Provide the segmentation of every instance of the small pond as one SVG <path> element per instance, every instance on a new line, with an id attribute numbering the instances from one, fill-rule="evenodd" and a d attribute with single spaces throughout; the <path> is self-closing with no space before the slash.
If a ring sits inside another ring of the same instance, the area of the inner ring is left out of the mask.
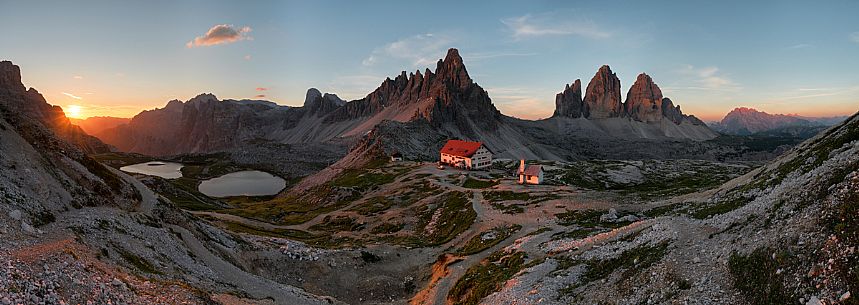
<path id="1" fill-rule="evenodd" d="M 125 166 L 119 169 L 123 171 L 161 177 L 167 179 L 174 179 L 182 177 L 181 169 L 184 165 L 177 163 L 158 161 L 152 161 L 148 162 Z"/>
<path id="2" fill-rule="evenodd" d="M 199 185 L 198 190 L 205 195 L 212 197 L 253 196 L 258 196 L 275 195 L 286 187 L 286 183 L 284 179 L 262 171 L 240 171 L 203 181 Z"/>

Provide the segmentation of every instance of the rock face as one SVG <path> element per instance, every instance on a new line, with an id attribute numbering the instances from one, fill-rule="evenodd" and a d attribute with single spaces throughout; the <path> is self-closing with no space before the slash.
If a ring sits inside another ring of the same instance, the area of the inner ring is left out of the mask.
<path id="1" fill-rule="evenodd" d="M 661 104 L 662 115 L 676 124 L 680 124 L 684 117 L 682 113 L 679 105 L 674 106 L 672 100 L 666 97 L 662 99 Z"/>
<path id="2" fill-rule="evenodd" d="M 408 74 L 404 71 L 394 79 L 386 78 L 379 87 L 363 99 L 350 102 L 327 118 L 326 122 L 337 122 L 376 115 L 389 108 L 405 110 L 410 120 L 422 118 L 437 126 L 452 124 L 467 134 L 473 134 L 476 128 L 496 129 L 501 114 L 491 102 L 487 93 L 470 78 L 457 49 L 450 49 L 444 59 L 437 62 L 435 73 L 428 69 L 422 74 L 419 70 Z"/>
<path id="3" fill-rule="evenodd" d="M 639 74 L 635 82 L 628 92 L 624 103 L 620 103 L 620 90 L 619 79 L 611 71 L 609 66 L 604 65 L 599 70 L 589 84 L 585 99 L 581 100 L 581 85 L 578 79 L 571 85 L 566 85 L 564 91 L 556 95 L 556 108 L 552 118 L 585 118 L 591 120 L 597 120 L 617 118 L 626 118 L 633 121 L 656 125 L 668 122 L 685 127 L 684 123 L 704 128 L 695 127 L 696 131 L 689 133 L 664 130 L 663 133 L 672 137 L 687 138 L 681 134 L 697 134 L 694 139 L 708 139 L 716 136 L 702 121 L 693 116 L 683 114 L 679 106 L 675 106 L 670 99 L 663 97 L 661 90 L 648 74 L 643 73 Z M 636 130 L 641 128 L 629 126 Z"/>
<path id="4" fill-rule="evenodd" d="M 636 81 L 628 92 L 624 106 L 625 114 L 634 120 L 644 122 L 657 122 L 662 120 L 663 116 L 661 109 L 663 97 L 660 89 L 647 74 L 641 72 L 638 76 Z"/>
<path id="5" fill-rule="evenodd" d="M 553 116 L 561 116 L 565 117 L 578 118 L 583 116 L 584 107 L 582 98 L 581 83 L 580 79 L 576 79 L 572 85 L 566 85 L 564 91 L 556 95 L 555 103 L 556 107 Z"/>
<path id="6" fill-rule="evenodd" d="M 4 105 L 9 111 L 13 111 L 28 119 L 35 120 L 57 134 L 60 138 L 73 144 L 88 153 L 98 153 L 110 151 L 110 147 L 94 137 L 87 135 L 80 127 L 73 125 L 65 115 L 61 107 L 48 104 L 44 97 L 33 88 L 27 89 L 21 81 L 21 75 L 20 68 L 9 61 L 0 61 L 0 104 Z"/>
<path id="7" fill-rule="evenodd" d="M 338 97 L 336 94 L 325 93 L 324 95 L 315 88 L 308 89 L 303 107 L 305 108 L 308 115 L 314 115 L 319 117 L 324 116 L 343 106 L 346 102 Z"/>
<path id="8" fill-rule="evenodd" d="M 615 73 L 613 73 L 608 65 L 603 65 L 591 80 L 587 87 L 586 94 L 584 98 L 584 116 L 590 118 L 609 118 L 621 116 L 622 112 L 621 95 L 620 82 Z"/>

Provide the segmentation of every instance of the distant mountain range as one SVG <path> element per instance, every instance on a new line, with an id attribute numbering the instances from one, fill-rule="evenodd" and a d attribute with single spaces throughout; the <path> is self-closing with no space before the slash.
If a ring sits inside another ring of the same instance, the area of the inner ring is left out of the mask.
<path id="1" fill-rule="evenodd" d="M 124 118 L 101 116 L 96 116 L 83 119 L 69 118 L 71 123 L 80 127 L 88 134 L 92 135 L 101 133 L 105 129 L 113 128 L 120 125 L 129 123 L 132 120 L 129 118 Z"/>
<path id="2" fill-rule="evenodd" d="M 620 82 L 608 66 L 601 67 L 588 85 L 584 99 L 579 79 L 556 96 L 556 111 L 552 117 L 534 121 L 517 119 L 503 115 L 493 104 L 488 93 L 471 79 L 457 50 L 451 48 L 444 59 L 438 61 L 434 71 L 428 69 L 385 79 L 378 88 L 362 99 L 347 102 L 334 95 L 309 89 L 303 107 L 286 107 L 263 101 L 218 100 L 213 94 L 202 94 L 185 102 L 174 100 L 162 108 L 142 112 L 126 123 L 94 133 L 97 137 L 121 150 L 156 155 L 219 151 L 241 147 L 245 142 L 259 139 L 284 143 L 356 142 L 383 122 L 413 124 L 404 130 L 421 134 L 401 134 L 403 150 L 422 154 L 439 143 L 420 143 L 409 139 L 429 139 L 460 138 L 482 141 L 499 156 L 551 159 L 566 159 L 577 154 L 575 149 L 581 139 L 600 140 L 665 140 L 696 141 L 713 139 L 718 135 L 695 117 L 683 114 L 646 74 L 641 74 L 627 95 L 625 102 L 621 102 Z"/>
<path id="3" fill-rule="evenodd" d="M 730 112 L 719 122 L 710 123 L 710 127 L 719 132 L 724 134 L 737 135 L 747 135 L 783 129 L 787 128 L 794 131 L 804 128 L 817 130 L 821 127 L 831 126 L 839 123 L 846 119 L 846 116 L 838 117 L 828 117 L 824 118 L 804 117 L 795 115 L 771 114 L 757 110 L 753 108 L 742 107 L 734 109 Z"/>

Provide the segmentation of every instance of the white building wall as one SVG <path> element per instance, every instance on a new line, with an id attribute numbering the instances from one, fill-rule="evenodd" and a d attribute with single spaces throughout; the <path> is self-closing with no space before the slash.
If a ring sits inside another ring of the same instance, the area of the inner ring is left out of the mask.
<path id="1" fill-rule="evenodd" d="M 479 169 L 486 168 L 490 166 L 492 162 L 492 155 L 486 147 L 481 146 L 475 153 L 471 158 L 465 157 L 456 156 L 444 153 L 441 154 L 440 162 L 454 166 L 459 163 L 463 161 L 465 167 L 475 169 Z"/>

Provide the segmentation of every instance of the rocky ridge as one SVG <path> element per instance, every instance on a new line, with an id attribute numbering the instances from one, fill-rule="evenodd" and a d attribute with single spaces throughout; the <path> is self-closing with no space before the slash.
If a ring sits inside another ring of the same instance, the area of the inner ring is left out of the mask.
<path id="1" fill-rule="evenodd" d="M 630 92 L 627 103 L 633 115 L 629 116 L 620 100 L 620 82 L 608 66 L 602 67 L 588 86 L 588 95 L 582 100 L 581 81 L 576 81 L 557 96 L 555 116 L 548 120 L 533 121 L 519 120 L 501 114 L 493 104 L 488 93 L 470 77 L 458 50 L 450 49 L 444 58 L 438 61 L 434 70 L 416 71 L 385 79 L 378 88 L 362 99 L 346 102 L 331 94 L 324 94 L 311 87 L 301 108 L 217 100 L 213 95 L 204 94 L 185 102 L 171 101 L 165 108 L 142 112 L 129 123 L 98 134 L 100 138 L 122 150 L 152 155 L 165 155 L 238 149 L 250 141 L 263 140 L 289 144 L 310 143 L 326 143 L 336 140 L 355 143 L 384 121 L 417 124 L 412 130 L 436 134 L 440 137 L 480 140 L 501 156 L 516 158 L 562 159 L 568 153 L 559 153 L 566 141 L 625 139 L 663 140 L 674 139 L 698 141 L 712 139 L 716 135 L 692 116 L 686 116 L 667 99 L 661 101 L 661 91 L 648 77 L 643 77 Z M 424 151 L 441 144 L 425 143 Z M 437 138 L 434 136 L 414 136 L 418 138 Z M 538 131 L 552 136 L 536 135 Z"/>
<path id="2" fill-rule="evenodd" d="M 21 73 L 20 68 L 9 61 L 0 61 L 0 102 L 9 111 L 17 112 L 28 119 L 36 120 L 53 131 L 61 138 L 77 146 L 88 153 L 108 152 L 112 148 L 98 139 L 89 135 L 79 127 L 72 124 L 63 112 L 62 107 L 49 105 L 42 95 L 34 88 L 26 89 L 21 80 Z"/>

